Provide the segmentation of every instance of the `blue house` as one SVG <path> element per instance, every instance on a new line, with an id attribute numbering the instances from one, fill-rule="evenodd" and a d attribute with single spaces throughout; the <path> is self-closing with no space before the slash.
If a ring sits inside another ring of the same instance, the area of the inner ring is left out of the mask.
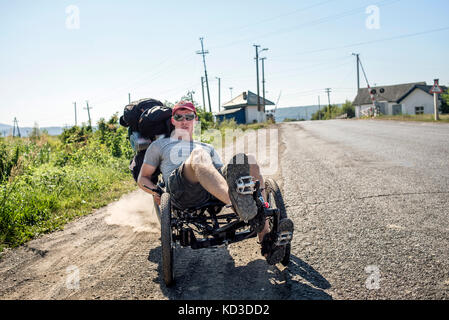
<path id="1" fill-rule="evenodd" d="M 245 124 L 261 122 L 266 122 L 265 106 L 270 105 L 274 105 L 274 103 L 266 99 L 265 100 L 261 97 L 259 98 L 260 102 L 260 110 L 258 110 L 258 96 L 250 91 L 248 91 L 241 94 L 223 105 L 224 110 L 216 114 L 217 121 L 222 121 L 226 120 L 233 119 L 239 124 Z"/>

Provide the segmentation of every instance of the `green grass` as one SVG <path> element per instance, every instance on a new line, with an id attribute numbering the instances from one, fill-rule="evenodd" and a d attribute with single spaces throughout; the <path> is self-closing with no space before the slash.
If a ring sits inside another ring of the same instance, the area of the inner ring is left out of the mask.
<path id="1" fill-rule="evenodd" d="M 128 167 L 132 152 L 126 137 L 126 129 L 118 126 L 115 115 L 109 122 L 99 121 L 99 130 L 94 133 L 87 127 L 76 127 L 66 130 L 60 137 L 51 137 L 47 135 L 41 135 L 28 138 L 0 138 L 0 252 L 6 247 L 15 247 L 41 234 L 60 229 L 68 222 L 77 217 L 91 213 L 93 209 L 99 208 L 120 197 L 121 195 L 137 188 Z"/>
<path id="2" fill-rule="evenodd" d="M 434 119 L 434 115 L 432 114 L 426 114 L 422 115 L 382 115 L 375 118 L 367 117 L 359 118 L 362 119 L 385 120 L 402 121 L 411 121 L 432 122 L 438 122 L 449 123 L 449 115 L 447 114 L 439 115 L 440 120 L 436 121 Z"/>

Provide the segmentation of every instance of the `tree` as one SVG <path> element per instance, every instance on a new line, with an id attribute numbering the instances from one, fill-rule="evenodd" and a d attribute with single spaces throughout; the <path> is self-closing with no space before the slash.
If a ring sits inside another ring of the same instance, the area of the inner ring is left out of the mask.
<path id="1" fill-rule="evenodd" d="M 351 101 L 346 100 L 342 107 L 342 113 L 344 114 L 346 113 L 348 118 L 352 118 L 355 117 L 355 108 L 352 103 Z"/>
<path id="2" fill-rule="evenodd" d="M 449 89 L 447 89 L 446 92 L 441 95 L 442 105 L 441 103 L 440 109 L 441 113 L 445 114 L 449 114 Z"/>
<path id="3" fill-rule="evenodd" d="M 332 105 L 328 106 L 324 106 L 319 110 L 313 114 L 312 115 L 312 120 L 328 120 L 333 119 L 340 115 L 344 113 L 341 108 L 337 105 Z"/>
<path id="4" fill-rule="evenodd" d="M 31 139 L 37 139 L 41 136 L 41 132 L 39 128 L 39 126 L 37 122 L 36 123 L 35 121 L 34 126 L 29 136 L 30 136 Z"/>

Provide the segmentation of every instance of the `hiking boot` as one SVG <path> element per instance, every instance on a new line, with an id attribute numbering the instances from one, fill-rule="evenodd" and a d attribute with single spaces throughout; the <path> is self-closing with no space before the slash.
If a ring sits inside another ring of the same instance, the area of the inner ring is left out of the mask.
<path id="1" fill-rule="evenodd" d="M 282 261 L 286 253 L 286 246 L 291 242 L 294 228 L 293 222 L 290 219 L 286 218 L 279 221 L 279 232 L 277 235 L 273 235 L 271 232 L 265 235 L 261 244 L 262 246 L 261 252 L 264 257 L 267 253 L 266 259 L 268 264 L 274 265 Z"/>
<path id="2" fill-rule="evenodd" d="M 250 168 L 248 158 L 245 154 L 241 153 L 234 156 L 226 167 L 224 168 L 223 173 L 228 185 L 228 191 L 231 202 L 237 214 L 243 221 L 247 222 L 254 218 L 258 214 L 258 209 L 255 201 L 253 197 L 254 187 L 254 179 L 250 175 Z"/>

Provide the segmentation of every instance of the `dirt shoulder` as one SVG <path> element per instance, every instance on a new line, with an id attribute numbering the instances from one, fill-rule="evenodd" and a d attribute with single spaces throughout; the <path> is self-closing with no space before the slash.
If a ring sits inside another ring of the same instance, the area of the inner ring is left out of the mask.
<path id="1" fill-rule="evenodd" d="M 151 196 L 140 190 L 123 196 L 120 200 L 67 224 L 64 230 L 45 235 L 18 248 L 5 251 L 0 262 L 0 299 L 285 299 L 291 295 L 291 287 L 285 285 L 289 280 L 289 274 L 277 267 L 268 266 L 262 257 L 256 239 L 251 239 L 225 247 L 197 250 L 182 248 L 175 250 L 175 274 L 177 282 L 174 288 L 167 289 L 163 283 L 160 266 L 161 253 L 159 223 L 156 217 Z M 254 143 L 255 136 L 251 136 L 248 143 Z"/>

